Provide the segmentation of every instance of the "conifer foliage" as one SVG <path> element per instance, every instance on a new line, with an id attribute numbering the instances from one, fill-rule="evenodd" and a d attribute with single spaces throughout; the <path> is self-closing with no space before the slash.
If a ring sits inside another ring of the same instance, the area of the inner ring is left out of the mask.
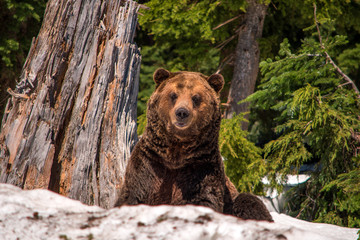
<path id="1" fill-rule="evenodd" d="M 335 48 L 346 43 L 346 37 L 337 35 L 333 36 L 331 31 L 319 31 L 330 29 L 331 22 L 324 20 L 322 26 L 325 28 L 321 30 L 318 23 L 307 30 L 315 31 L 312 36 L 304 40 L 302 46 L 299 51 L 293 53 L 287 39 L 282 42 L 278 57 L 273 60 L 269 59 L 260 63 L 262 78 L 259 90 L 246 100 L 253 102 L 253 109 L 274 114 L 275 130 L 276 139 L 266 144 L 264 148 L 268 177 L 271 182 L 271 186 L 281 190 L 280 182 L 285 182 L 287 174 L 298 174 L 304 164 L 313 163 L 314 167 L 308 174 L 312 175 L 308 182 L 291 192 L 291 199 L 288 208 L 293 215 L 306 219 L 352 227 L 360 227 L 360 196 L 359 183 L 360 159 L 358 155 L 359 145 L 358 134 L 359 130 L 360 102 L 359 93 L 346 78 L 347 76 L 338 68 L 329 55 Z M 326 34 L 326 39 L 321 36 Z"/>
<path id="2" fill-rule="evenodd" d="M 247 131 L 242 130 L 240 123 L 247 120 L 244 119 L 244 114 L 239 114 L 230 119 L 222 119 L 219 141 L 220 149 L 223 157 L 227 175 L 233 182 L 239 191 L 244 192 L 250 192 L 262 195 L 264 187 L 261 180 L 264 175 L 266 170 L 265 166 L 265 162 L 261 155 L 262 153 L 262 149 L 258 147 L 252 142 L 247 139 Z"/>

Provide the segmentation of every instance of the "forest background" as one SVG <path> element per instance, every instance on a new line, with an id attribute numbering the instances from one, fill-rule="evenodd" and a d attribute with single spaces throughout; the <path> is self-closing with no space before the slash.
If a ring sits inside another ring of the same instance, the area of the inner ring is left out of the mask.
<path id="1" fill-rule="evenodd" d="M 140 12 L 136 42 L 141 48 L 142 59 L 138 103 L 138 133 L 144 128 L 146 102 L 154 88 L 152 75 L 156 68 L 163 67 L 173 71 L 183 70 L 196 71 L 209 75 L 217 71 L 224 75 L 227 84 L 221 95 L 224 114 L 219 143 L 228 174 L 239 190 L 262 194 L 265 187 L 270 187 L 281 191 L 288 174 L 309 174 L 312 178 L 287 192 L 288 201 L 284 211 L 290 215 L 311 221 L 330 223 L 350 227 L 360 227 L 360 159 L 358 155 L 360 147 L 359 127 L 360 105 L 358 88 L 360 84 L 360 0 L 280 1 L 229 0 L 225 1 L 206 0 L 200 1 L 191 0 L 169 1 L 151 0 L 138 2 L 145 5 Z M 8 97 L 8 88 L 14 89 L 33 38 L 39 31 L 46 4 L 46 0 L 0 0 L 0 92 L 1 116 Z M 249 109 L 229 115 L 229 92 L 234 91 L 232 83 L 240 70 L 235 68 L 237 58 L 238 38 L 247 26 L 246 18 L 252 3 L 263 8 L 265 15 L 260 37 L 249 45 L 259 45 L 260 57 L 254 68 L 260 67 L 256 79 L 256 89 L 242 104 L 251 104 Z M 264 186 L 262 179 L 266 176 L 269 181 L 269 186 Z"/>

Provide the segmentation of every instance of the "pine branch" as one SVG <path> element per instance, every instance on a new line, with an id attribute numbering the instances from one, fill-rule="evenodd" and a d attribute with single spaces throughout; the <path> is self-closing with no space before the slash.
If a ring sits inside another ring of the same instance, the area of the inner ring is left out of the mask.
<path id="1" fill-rule="evenodd" d="M 326 59 L 332 64 L 335 69 L 342 77 L 346 82 L 346 84 L 350 84 L 357 94 L 359 99 L 360 97 L 360 93 L 354 82 L 340 69 L 332 59 L 328 52 L 327 52 L 323 43 L 320 29 L 318 20 L 317 19 L 317 7 L 315 2 L 314 4 L 314 18 L 318 34 L 320 45 L 321 48 L 323 49 L 326 56 Z M 338 86 L 341 87 L 345 84 L 342 84 Z"/>

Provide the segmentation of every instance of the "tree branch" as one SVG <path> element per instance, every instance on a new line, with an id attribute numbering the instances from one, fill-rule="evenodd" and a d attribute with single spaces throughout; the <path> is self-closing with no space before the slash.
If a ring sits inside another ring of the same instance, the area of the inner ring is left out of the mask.
<path id="1" fill-rule="evenodd" d="M 233 21 L 237 19 L 243 15 L 239 15 L 226 21 L 213 28 L 213 30 L 215 30 Z"/>
<path id="2" fill-rule="evenodd" d="M 317 20 L 317 10 L 316 3 L 314 3 L 314 18 L 318 34 L 320 45 L 321 48 L 323 49 L 326 56 L 326 59 L 332 64 L 335 69 L 342 77 L 346 82 L 348 84 L 350 84 L 357 94 L 359 99 L 360 97 L 360 93 L 354 82 L 338 67 L 326 50 L 324 44 L 323 46 L 322 38 L 319 26 L 319 22 Z M 341 87 L 345 84 L 342 84 L 338 86 Z"/>
<path id="3" fill-rule="evenodd" d="M 229 55 L 222 60 L 216 72 L 217 74 L 221 72 L 224 67 L 225 66 L 231 62 L 233 60 L 234 56 L 234 54 L 231 54 Z"/>
<path id="4" fill-rule="evenodd" d="M 223 48 L 237 36 L 237 34 L 234 35 L 222 42 L 216 46 L 214 47 L 220 50 Z"/>

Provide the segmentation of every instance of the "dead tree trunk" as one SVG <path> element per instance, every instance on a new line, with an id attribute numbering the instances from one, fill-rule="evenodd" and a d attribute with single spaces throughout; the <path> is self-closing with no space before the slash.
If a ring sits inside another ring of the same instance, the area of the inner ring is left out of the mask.
<path id="1" fill-rule="evenodd" d="M 19 82 L 14 91 L 8 90 L 12 96 L 9 100 L 4 114 L 0 136 L 0 182 L 10 183 L 26 189 L 41 188 L 49 189 L 87 204 L 95 204 L 107 208 L 113 206 L 121 186 L 125 167 L 130 151 L 136 140 L 136 107 L 140 61 L 139 51 L 133 40 L 137 19 L 138 5 L 132 1 L 108 0 L 99 1 L 95 0 L 84 1 L 50 0 L 47 6 L 42 27 L 37 38 L 33 42 Z"/>
<path id="2" fill-rule="evenodd" d="M 239 32 L 238 41 L 235 53 L 235 60 L 234 71 L 228 98 L 228 102 L 229 106 L 225 113 L 225 118 L 232 118 L 233 114 L 237 114 L 247 112 L 249 111 L 249 103 L 244 103 L 238 104 L 238 102 L 244 99 L 254 92 L 259 67 L 260 49 L 257 41 L 262 35 L 264 21 L 268 5 L 262 4 L 255 0 L 248 0 L 248 6 L 243 23 Z M 247 130 L 248 125 L 245 121 L 242 126 L 242 130 Z"/>

